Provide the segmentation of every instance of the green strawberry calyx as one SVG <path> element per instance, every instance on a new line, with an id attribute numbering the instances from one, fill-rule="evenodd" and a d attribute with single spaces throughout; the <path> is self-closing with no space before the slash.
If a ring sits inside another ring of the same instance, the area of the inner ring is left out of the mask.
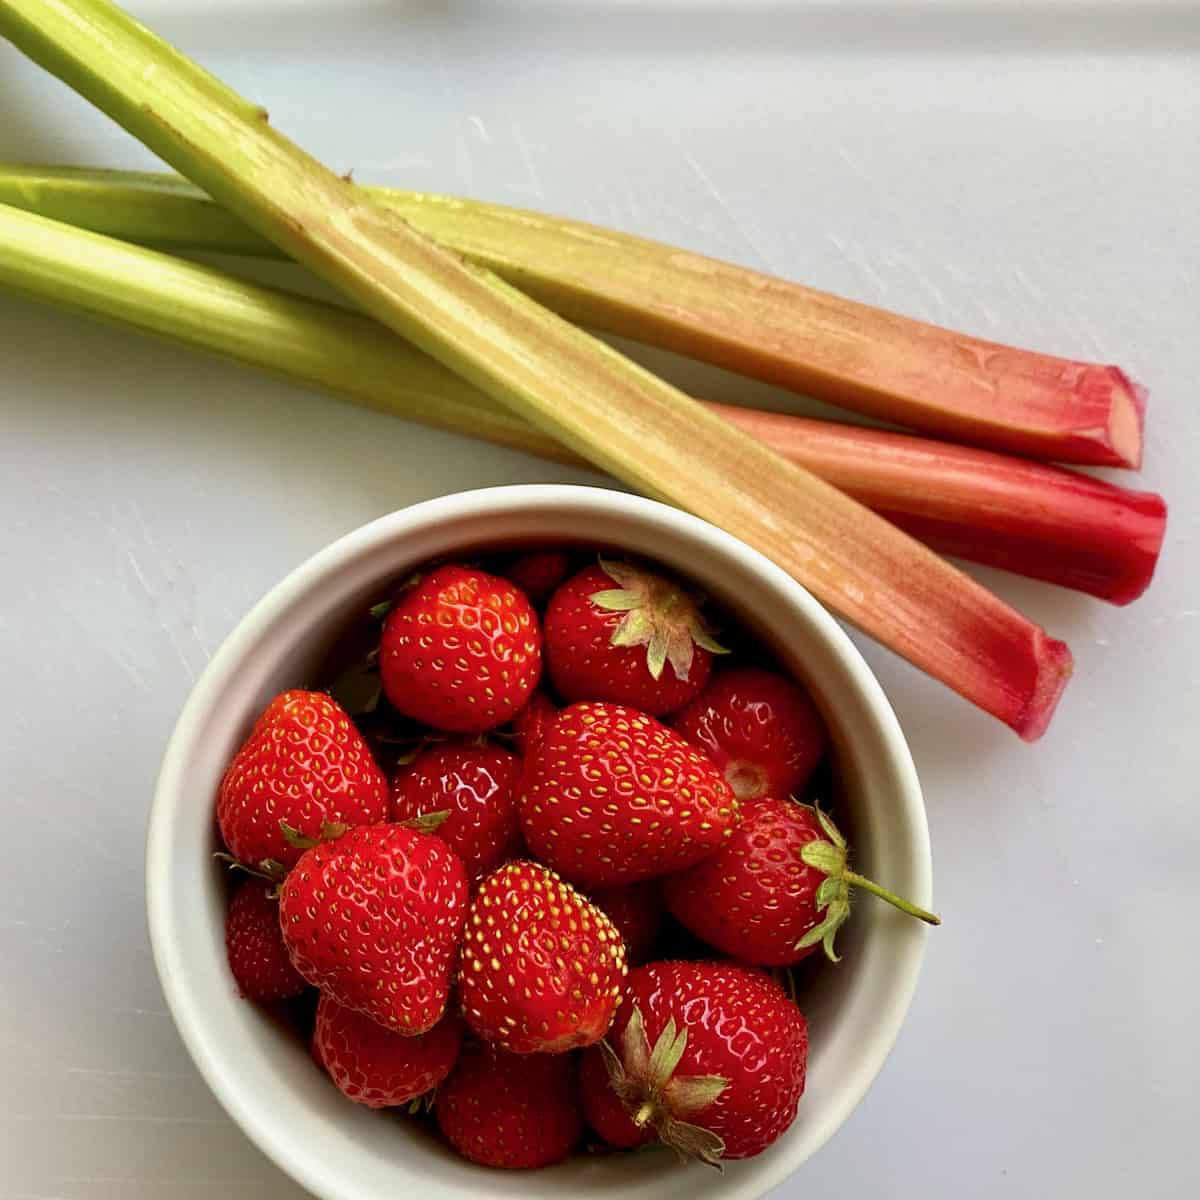
<path id="1" fill-rule="evenodd" d="M 728 1086 L 728 1080 L 717 1075 L 685 1076 L 674 1075 L 687 1046 L 688 1029 L 678 1029 L 673 1018 L 669 1020 L 651 1049 L 640 1010 L 635 1005 L 621 1039 L 620 1054 L 605 1040 L 598 1043 L 603 1053 L 611 1086 L 636 1126 L 641 1129 L 651 1128 L 661 1142 L 673 1148 L 682 1159 L 702 1161 L 720 1169 L 725 1143 L 718 1135 L 688 1120 L 710 1106 Z"/>
<path id="2" fill-rule="evenodd" d="M 451 815 L 450 810 L 438 810 L 418 814 L 417 816 L 398 823 L 403 827 L 420 833 L 433 834 Z"/>
<path id="3" fill-rule="evenodd" d="M 313 838 L 305 835 L 281 819 L 279 823 L 280 829 L 289 845 L 295 848 L 305 850 L 310 849 L 324 842 L 334 841 L 341 837 L 349 830 L 350 826 L 345 823 L 322 821 L 319 837 Z M 439 810 L 420 814 L 410 819 L 395 823 L 402 827 L 421 833 L 432 834 L 450 817 L 450 810 Z"/>
<path id="4" fill-rule="evenodd" d="M 678 680 L 688 681 L 697 645 L 714 654 L 728 654 L 727 649 L 716 642 L 703 620 L 697 600 L 673 582 L 629 564 L 610 561 L 601 558 L 598 565 L 619 587 L 598 591 L 589 597 L 592 604 L 605 611 L 624 613 L 609 639 L 613 646 L 647 646 L 647 667 L 653 679 L 659 680 L 668 661 Z"/>
<path id="5" fill-rule="evenodd" d="M 932 925 L 940 925 L 940 918 L 849 869 L 847 842 L 830 817 L 817 803 L 809 807 L 827 838 L 814 838 L 801 848 L 801 859 L 806 865 L 822 872 L 826 877 L 819 886 L 815 898 L 816 910 L 824 915 L 820 922 L 807 931 L 794 947 L 799 950 L 821 943 L 827 957 L 834 962 L 841 961 L 834 949 L 835 934 L 849 916 L 851 889 L 859 888 L 883 899 L 901 911 Z"/>
<path id="6" fill-rule="evenodd" d="M 280 830 L 288 844 L 292 848 L 304 850 L 310 849 L 326 841 L 336 840 L 348 831 L 349 826 L 343 823 L 326 821 L 322 822 L 319 836 L 314 838 L 304 834 L 281 818 L 278 823 Z"/>
<path id="7" fill-rule="evenodd" d="M 224 851 L 217 851 L 213 857 L 227 866 L 230 871 L 237 870 L 254 877 L 276 885 L 271 894 L 274 899 L 278 894 L 278 888 L 287 872 L 286 867 L 276 859 L 270 858 L 262 860 L 256 867 L 245 863 Z"/>

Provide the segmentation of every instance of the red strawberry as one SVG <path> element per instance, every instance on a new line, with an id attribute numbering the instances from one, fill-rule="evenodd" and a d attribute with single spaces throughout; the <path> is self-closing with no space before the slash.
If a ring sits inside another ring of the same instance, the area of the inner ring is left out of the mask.
<path id="1" fill-rule="evenodd" d="M 396 775 L 392 787 L 392 820 L 400 822 L 435 812 L 449 812 L 449 816 L 436 828 L 436 835 L 446 842 L 462 861 L 470 880 L 478 880 L 509 856 L 519 854 L 522 848 L 516 792 L 521 773 L 521 760 L 514 754 L 497 746 L 460 742 L 448 742 L 430 745 Z"/>
<path id="2" fill-rule="evenodd" d="M 322 1056 L 322 1051 L 314 1030 L 308 1042 L 310 1056 L 314 1064 L 323 1071 L 327 1071 Z"/>
<path id="3" fill-rule="evenodd" d="M 668 908 L 685 927 L 711 945 L 740 960 L 764 966 L 787 966 L 798 962 L 823 943 L 827 955 L 836 962 L 833 944 L 836 931 L 849 914 L 850 886 L 865 887 L 909 913 L 936 924 L 938 919 L 846 869 L 847 844 L 828 816 L 814 807 L 769 797 L 743 804 L 743 822 L 728 842 L 715 855 L 662 882 Z"/>
<path id="4" fill-rule="evenodd" d="M 544 619 L 547 668 L 556 689 L 568 701 L 601 700 L 630 705 L 650 714 L 662 715 L 680 707 L 696 695 L 708 680 L 713 653 L 724 653 L 704 625 L 696 602 L 676 582 L 628 564 L 602 561 L 571 576 L 551 597 Z"/>
<path id="5" fill-rule="evenodd" d="M 297 861 L 303 851 L 286 838 L 281 822 L 309 839 L 319 838 L 327 825 L 357 826 L 385 820 L 388 807 L 387 782 L 362 738 L 343 709 L 324 693 L 291 690 L 278 695 L 260 716 L 251 733 L 230 764 L 221 783 L 217 801 L 217 816 L 221 835 L 231 854 L 244 864 L 268 868 L 269 873 L 280 874 Z"/>
<path id="6" fill-rule="evenodd" d="M 524 705 L 541 674 L 541 635 L 538 619 L 527 597 L 507 580 L 466 566 L 448 565 L 437 568 L 400 594 L 386 618 L 381 636 L 380 673 L 385 696 L 400 713 L 446 732 L 481 733 L 506 722 Z"/>
<path id="7" fill-rule="evenodd" d="M 540 752 L 529 761 L 522 786 L 521 821 L 526 841 L 533 854 L 582 887 L 614 886 L 683 869 L 716 850 L 727 840 L 738 821 L 738 802 L 709 758 L 655 719 L 628 707 L 601 703 L 579 703 L 562 710 L 549 729 Z"/>
<path id="8" fill-rule="evenodd" d="M 374 1108 L 404 1105 L 430 1091 L 444 1080 L 456 1062 L 462 1042 L 463 1026 L 459 1017 L 448 1013 L 429 1032 L 416 1036 L 403 1036 L 385 1028 L 365 1015 L 350 1010 L 323 993 L 318 1004 L 314 1037 L 314 1057 L 327 1071 L 337 1086 L 350 1100 Z"/>
<path id="9" fill-rule="evenodd" d="M 612 1087 L 612 1075 L 603 1044 L 586 1049 L 580 1056 L 579 1077 L 583 1112 L 587 1123 L 609 1146 L 619 1149 L 633 1149 L 654 1141 L 657 1135 L 651 1124 L 637 1125 Z"/>
<path id="10" fill-rule="evenodd" d="M 342 1004 L 408 1036 L 425 1033 L 440 1020 L 447 1000 L 455 957 L 466 914 L 467 886 L 463 864 L 440 838 L 392 823 L 361 827 L 306 851 L 281 887 L 280 922 L 292 962 L 303 977 Z"/>
<path id="11" fill-rule="evenodd" d="M 506 572 L 507 577 L 534 601 L 540 601 L 546 598 L 560 585 L 567 574 L 570 564 L 569 556 L 561 551 L 536 551 L 522 555 L 515 560 Z"/>
<path id="12" fill-rule="evenodd" d="M 608 917 L 546 866 L 522 860 L 501 867 L 484 881 L 473 900 L 463 942 L 458 989 L 465 1017 L 478 1036 L 519 1054 L 556 1053 L 592 1043 L 604 1036 L 619 1002 L 626 970 L 623 940 Z"/>
<path id="13" fill-rule="evenodd" d="M 822 719 L 807 694 L 786 677 L 755 668 L 738 668 L 715 675 L 701 694 L 673 716 L 671 724 L 690 742 L 704 749 L 724 772 L 727 781 L 740 800 L 756 799 L 767 795 L 787 797 L 800 793 L 826 749 L 827 737 Z"/>
<path id="14" fill-rule="evenodd" d="M 626 947 L 626 959 L 629 966 L 640 965 L 651 957 L 660 928 L 663 911 L 663 901 L 658 880 L 647 880 L 618 887 L 592 890 L 588 898 L 611 919 L 621 935 Z"/>
<path id="15" fill-rule="evenodd" d="M 765 973 L 732 963 L 655 962 L 630 973 L 628 990 L 608 1041 L 588 1051 L 586 1056 L 605 1056 L 608 1080 L 591 1064 L 582 1075 L 584 1112 L 589 1122 L 604 1139 L 617 1146 L 637 1145 L 647 1128 L 685 1155 L 711 1162 L 754 1156 L 772 1144 L 792 1123 L 804 1088 L 807 1058 L 807 1022 L 780 986 Z M 612 1104 L 611 1091 L 620 1099 L 621 1111 Z"/>
<path id="16" fill-rule="evenodd" d="M 454 1071 L 436 1093 L 435 1113 L 442 1132 L 456 1150 L 466 1158 L 488 1166 L 513 1169 L 545 1167 L 567 1158 L 582 1136 L 583 1124 L 580 1112 L 576 1063 L 572 1055 L 514 1055 L 492 1045 L 466 1045 Z"/>
<path id="17" fill-rule="evenodd" d="M 272 894 L 273 885 L 254 879 L 244 882 L 232 898 L 226 917 L 225 932 L 227 956 L 231 971 L 240 991 L 246 998 L 261 1002 L 287 999 L 300 995 L 307 985 L 292 965 L 280 933 L 279 906 Z"/>
<path id="18" fill-rule="evenodd" d="M 519 754 L 527 759 L 533 756 L 540 748 L 547 729 L 557 715 L 558 708 L 543 691 L 535 691 L 527 703 L 513 720 L 513 740 Z"/>

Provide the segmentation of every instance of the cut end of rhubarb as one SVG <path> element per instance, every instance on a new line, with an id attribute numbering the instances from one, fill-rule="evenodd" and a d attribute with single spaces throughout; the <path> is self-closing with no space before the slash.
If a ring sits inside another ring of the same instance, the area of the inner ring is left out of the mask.
<path id="1" fill-rule="evenodd" d="M 1038 673 L 1027 704 L 1011 725 L 1024 741 L 1031 742 L 1038 740 L 1046 731 L 1062 694 L 1073 672 L 1073 657 L 1067 643 L 1039 632 L 1038 642 L 1033 649 Z"/>
<path id="2" fill-rule="evenodd" d="M 1108 437 L 1112 449 L 1122 465 L 1135 469 L 1141 468 L 1143 455 L 1143 430 L 1147 393 L 1145 389 L 1132 381 L 1126 373 L 1119 368 L 1113 366 L 1102 369 L 1110 406 Z"/>

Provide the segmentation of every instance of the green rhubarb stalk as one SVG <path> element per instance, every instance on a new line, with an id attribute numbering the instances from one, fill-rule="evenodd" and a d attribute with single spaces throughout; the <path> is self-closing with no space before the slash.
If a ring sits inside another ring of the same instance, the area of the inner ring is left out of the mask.
<path id="1" fill-rule="evenodd" d="M 219 355 L 385 412 L 561 461 L 583 461 L 363 314 L 232 277 L 221 271 L 0 205 L 0 287 L 67 309 Z M 1145 591 L 1153 574 L 1164 534 L 1165 506 L 1157 495 L 1129 490 L 1059 468 L 922 438 L 716 404 L 714 409 L 782 454 L 871 507 L 938 550 L 1091 593 L 1115 603 L 1127 603 Z"/>
<path id="2" fill-rule="evenodd" d="M 579 461 L 560 445 L 373 320 L 341 307 L 248 282 L 214 268 L 65 226 L 7 206 L 0 206 L 0 284 L 7 290 L 81 314 L 260 368 L 277 376 L 422 423 L 463 433 L 545 457 Z"/>
<path id="3" fill-rule="evenodd" d="M 543 431 L 636 488 L 704 516 L 768 556 L 834 609 L 1032 740 L 1044 731 L 1071 671 L 1069 649 L 928 550 L 849 498 L 491 275 L 445 251 L 274 131 L 263 109 L 250 104 L 105 0 L 0 0 L 0 31 L 24 53 L 69 84 L 271 241 L 360 304 L 366 311 Z"/>
<path id="4" fill-rule="evenodd" d="M 536 300 L 577 323 L 663 347 L 848 408 L 949 439 L 1061 462 L 1137 467 L 1141 460 L 1143 403 L 1140 391 L 1115 367 L 1076 362 L 982 341 L 652 241 L 579 222 L 494 204 L 391 189 L 365 188 L 364 192 L 437 242 L 496 272 Z M 176 177 L 143 173 L 28 166 L 0 167 L 0 200 L 124 239 L 167 248 L 278 256 L 279 248 L 193 186 Z"/>

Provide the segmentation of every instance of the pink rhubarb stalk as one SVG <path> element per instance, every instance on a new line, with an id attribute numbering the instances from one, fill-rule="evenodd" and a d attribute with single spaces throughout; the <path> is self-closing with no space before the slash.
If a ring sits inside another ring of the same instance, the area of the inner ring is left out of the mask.
<path id="1" fill-rule="evenodd" d="M 251 225 L 379 320 L 525 419 L 632 486 L 697 513 L 758 550 L 847 619 L 1031 739 L 1043 733 L 1072 670 L 1069 649 L 1005 603 L 879 516 L 540 306 L 478 266 L 467 266 L 274 131 L 263 108 L 253 106 L 106 0 L 0 0 L 0 34 L 84 95 Z"/>
<path id="2" fill-rule="evenodd" d="M 585 461 L 364 315 L 233 277 L 219 270 L 0 205 L 0 287 L 228 358 L 405 418 L 562 461 Z M 1165 505 L 1156 495 L 1127 491 L 1065 470 L 925 439 L 727 406 L 708 406 L 793 461 L 903 525 L 935 549 L 1091 592 L 1119 604 L 1135 598 L 1150 581 L 1163 535 Z"/>
<path id="3" fill-rule="evenodd" d="M 717 411 L 794 462 L 819 475 L 938 551 L 1085 592 L 1119 605 L 1127 604 L 1142 594 L 1152 579 L 1165 533 L 1166 504 L 1159 494 L 1121 488 L 1080 473 L 991 452 L 916 437 L 716 404 Z"/>
<path id="4" fill-rule="evenodd" d="M 941 438 L 1057 462 L 1137 467 L 1142 458 L 1143 392 L 1118 368 L 1055 357 L 971 337 L 722 261 L 574 220 L 459 198 L 379 188 L 361 189 L 433 240 L 500 275 L 542 304 L 580 324 L 673 351 Z M 66 168 L 0 167 L 0 200 L 123 238 L 160 246 L 248 254 L 278 254 L 280 250 L 198 189 L 173 176 Z"/>

